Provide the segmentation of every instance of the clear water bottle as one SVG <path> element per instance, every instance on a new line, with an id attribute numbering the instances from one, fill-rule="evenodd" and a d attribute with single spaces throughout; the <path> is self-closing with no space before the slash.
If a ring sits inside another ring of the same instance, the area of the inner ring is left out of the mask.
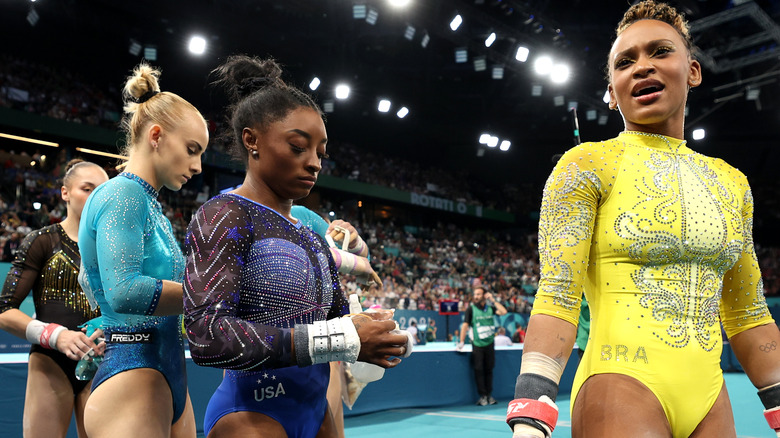
<path id="1" fill-rule="evenodd" d="M 384 376 L 385 369 L 379 366 L 372 364 L 358 361 L 353 364 L 350 367 L 353 377 L 360 382 L 365 383 L 369 383 L 380 379 Z M 349 301 L 350 313 L 355 314 L 362 313 L 363 310 L 358 298 L 357 294 L 349 294 Z"/>

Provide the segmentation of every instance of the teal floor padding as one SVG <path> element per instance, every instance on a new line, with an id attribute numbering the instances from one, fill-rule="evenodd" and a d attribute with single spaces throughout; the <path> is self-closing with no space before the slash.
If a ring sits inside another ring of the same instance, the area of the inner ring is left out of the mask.
<path id="1" fill-rule="evenodd" d="M 397 409 L 345 418 L 346 438 L 368 438 L 391 437 L 416 438 L 429 437 L 456 438 L 511 438 L 511 433 L 504 420 L 508 400 L 500 400 L 497 405 L 483 407 L 474 405 L 424 409 Z M 776 434 L 768 428 L 762 413 L 763 408 L 752 385 L 744 373 L 726 373 L 725 378 L 733 408 L 738 438 L 776 438 Z M 569 407 L 570 400 L 567 395 L 558 398 L 558 404 L 561 410 L 558 426 L 553 434 L 553 438 L 571 438 Z"/>

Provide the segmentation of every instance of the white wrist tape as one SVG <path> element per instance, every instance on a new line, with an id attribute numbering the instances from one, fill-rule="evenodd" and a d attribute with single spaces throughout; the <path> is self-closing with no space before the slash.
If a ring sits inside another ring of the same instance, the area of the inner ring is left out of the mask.
<path id="1" fill-rule="evenodd" d="M 59 336 L 63 331 L 67 330 L 67 328 L 58 324 L 48 323 L 33 319 L 27 326 L 25 332 L 25 336 L 28 341 L 33 344 L 37 344 L 49 349 L 56 349 L 56 343 Z"/>
<path id="2" fill-rule="evenodd" d="M 40 344 L 40 339 L 42 334 L 44 330 L 48 324 L 44 322 L 38 320 L 32 319 L 26 327 L 25 334 L 27 341 L 33 344 Z"/>
<path id="3" fill-rule="evenodd" d="M 538 429 L 532 426 L 524 424 L 515 424 L 513 428 L 513 436 L 518 438 L 523 437 L 527 437 L 546 438 L 546 434 Z"/>
<path id="4" fill-rule="evenodd" d="M 521 359 L 521 365 L 520 374 L 529 373 L 537 374 L 547 378 L 557 383 L 560 382 L 561 377 L 564 370 L 562 366 L 557 362 L 555 360 L 544 354 L 536 352 L 532 352 L 526 353 L 524 352 Z"/>
<path id="5" fill-rule="evenodd" d="M 368 249 L 365 243 L 362 238 L 358 235 L 356 239 L 356 243 L 354 247 L 352 248 L 348 248 L 347 251 L 353 254 L 365 257 L 368 254 L 363 254 L 364 250 Z"/>
<path id="6" fill-rule="evenodd" d="M 353 363 L 356 361 L 360 350 L 360 338 L 354 325 L 349 317 L 343 317 L 324 321 L 318 321 L 308 327 L 308 350 L 313 363 L 325 363 L 333 361 L 342 361 Z"/>

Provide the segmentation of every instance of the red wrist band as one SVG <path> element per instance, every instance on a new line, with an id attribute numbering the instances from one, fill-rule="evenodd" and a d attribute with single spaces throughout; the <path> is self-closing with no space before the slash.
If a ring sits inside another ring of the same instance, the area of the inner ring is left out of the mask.
<path id="1" fill-rule="evenodd" d="M 780 407 L 776 407 L 772 409 L 764 411 L 764 415 L 769 425 L 772 429 L 776 430 L 780 429 Z"/>
<path id="2" fill-rule="evenodd" d="M 51 336 L 57 328 L 62 327 L 61 325 L 54 323 L 48 323 L 44 329 L 40 337 L 40 345 L 45 348 L 50 349 L 55 349 L 55 346 L 51 346 L 49 343 Z"/>
<path id="3" fill-rule="evenodd" d="M 526 399 L 515 399 L 509 403 L 507 411 L 507 423 L 516 418 L 530 418 L 541 422 L 548 426 L 552 432 L 557 424 L 558 412 L 555 408 L 547 403 L 538 400 Z"/>

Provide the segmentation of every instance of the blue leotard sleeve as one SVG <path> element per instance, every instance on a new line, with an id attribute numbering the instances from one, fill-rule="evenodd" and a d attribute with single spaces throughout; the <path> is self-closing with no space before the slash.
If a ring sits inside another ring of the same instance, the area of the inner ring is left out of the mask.
<path id="1" fill-rule="evenodd" d="M 184 320 L 193 361 L 199 365 L 239 370 L 250 370 L 256 368 L 278 368 L 292 365 L 292 351 L 291 328 L 283 328 L 250 321 L 250 312 L 264 312 L 259 302 L 241 293 L 243 284 L 254 280 L 244 277 L 243 268 L 249 262 L 250 252 L 254 239 L 254 225 L 250 215 L 240 203 L 223 198 L 219 200 L 213 199 L 202 206 L 193 218 L 189 226 L 185 247 L 186 264 L 184 279 Z"/>
<path id="2" fill-rule="evenodd" d="M 79 233 L 79 246 L 82 252 L 84 265 L 88 269 L 92 268 L 88 274 L 90 286 L 94 289 L 98 289 L 113 312 L 125 314 L 152 315 L 156 309 L 162 289 L 162 280 L 143 274 L 145 233 L 150 232 L 150 203 L 143 187 L 126 178 L 114 178 L 94 192 L 88 200 L 82 215 L 82 222 Z"/>

